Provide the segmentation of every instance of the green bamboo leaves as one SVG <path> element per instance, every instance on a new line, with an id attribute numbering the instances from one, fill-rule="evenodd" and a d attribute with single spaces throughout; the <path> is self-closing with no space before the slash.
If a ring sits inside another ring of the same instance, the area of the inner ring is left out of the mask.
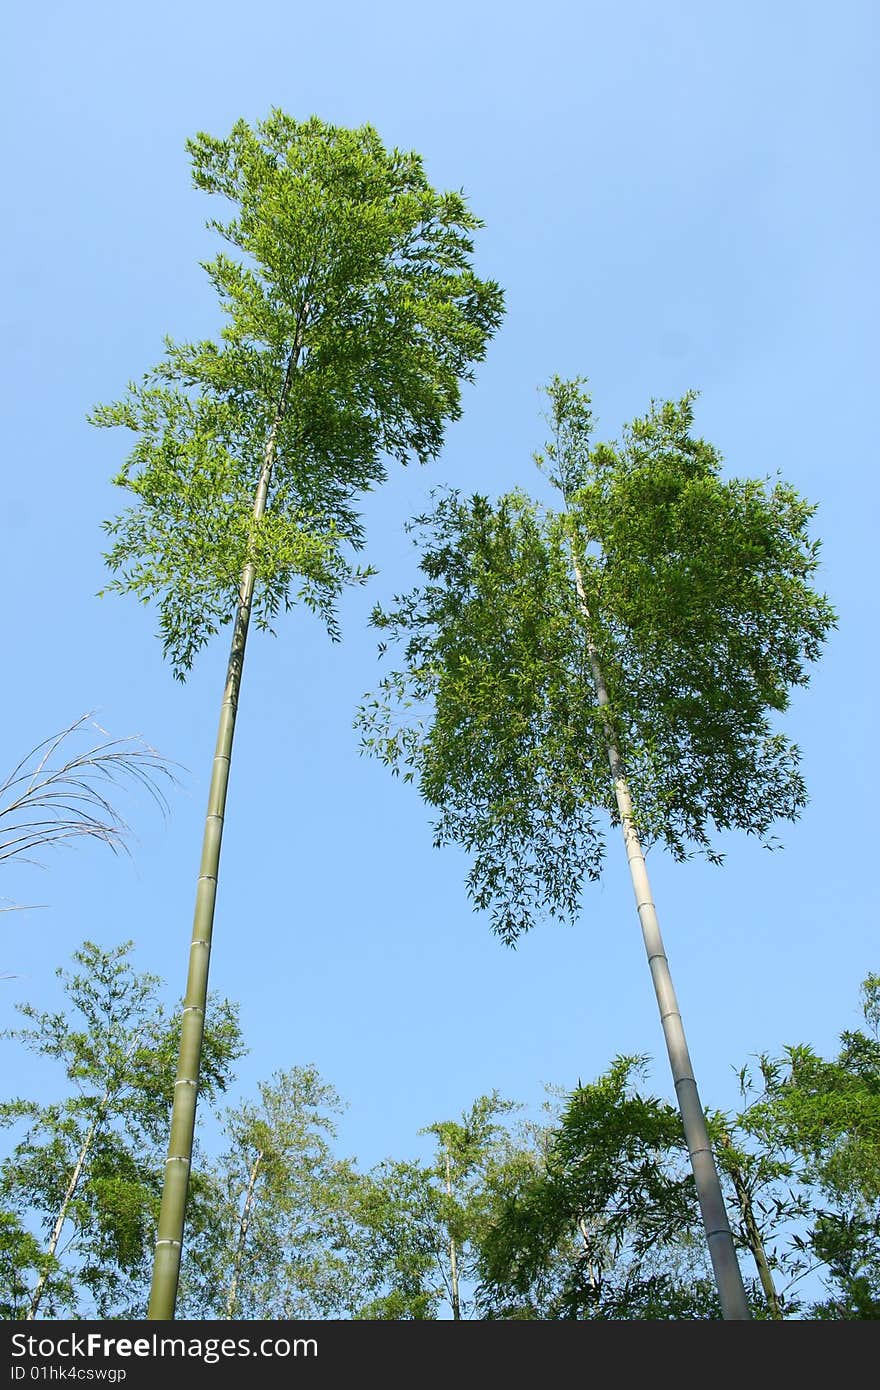
<path id="1" fill-rule="evenodd" d="M 113 544 L 106 558 L 114 577 L 106 588 L 159 604 L 161 637 L 177 678 L 183 679 L 204 642 L 233 618 L 244 564 L 256 566 L 253 619 L 263 629 L 298 598 L 315 608 L 336 638 L 335 602 L 343 586 L 366 576 L 349 558 L 364 545 L 355 499 L 385 479 L 387 459 L 428 461 L 441 447 L 445 422 L 460 414 L 460 383 L 470 378 L 503 314 L 501 290 L 471 270 L 472 233 L 482 225 L 459 195 L 434 191 L 416 154 L 386 150 L 372 127 L 345 130 L 313 119 L 299 123 L 277 110 L 253 129 L 239 121 L 225 141 L 202 134 L 188 142 L 194 185 L 225 200 L 235 215 L 210 223 L 236 251 L 237 259 L 222 253 L 205 265 L 227 319 L 218 342 L 166 343 L 165 358 L 117 404 L 97 408 L 90 418 L 97 426 L 122 426 L 136 434 L 136 442 L 115 480 L 136 503 L 105 526 Z M 263 516 L 252 514 L 260 462 L 271 438 L 272 467 Z"/>
<path id="2" fill-rule="evenodd" d="M 459 842 L 472 856 L 468 887 L 476 907 L 490 910 L 494 928 L 510 945 L 541 916 L 574 917 L 585 880 L 602 873 L 605 826 L 620 819 L 608 758 L 609 741 L 619 750 L 642 843 L 660 842 L 679 860 L 697 851 L 719 860 L 718 834 L 741 829 L 769 843 L 775 821 L 796 818 L 807 800 L 796 745 L 773 724 L 793 687 L 804 685 L 835 617 L 830 604 L 809 583 L 819 563 L 819 546 L 807 533 L 815 509 L 783 481 L 725 479 L 718 451 L 693 434 L 693 396 L 657 405 L 626 429 L 620 442 L 592 445 L 590 399 L 581 382 L 554 379 L 548 389 L 552 437 L 538 461 L 562 495 L 565 509 L 555 512 L 514 491 L 496 501 L 448 492 L 418 524 L 424 584 L 372 618 L 403 649 L 404 661 L 357 714 L 366 749 L 417 780 L 435 819 L 437 843 Z M 609 703 L 599 708 L 593 666 L 603 674 Z M 579 597 L 572 562 L 576 561 L 584 593 Z"/>
<path id="3" fill-rule="evenodd" d="M 388 611 L 375 610 L 375 625 L 405 643 L 405 667 L 384 679 L 374 703 L 363 706 L 359 718 L 368 748 L 407 776 L 417 776 L 424 799 L 436 810 L 436 844 L 459 842 L 474 857 L 467 885 L 477 907 L 491 909 L 496 930 L 510 943 L 530 926 L 532 912 L 573 916 L 584 874 L 598 875 L 603 857 L 603 837 L 595 808 L 609 799 L 607 768 L 598 757 L 593 697 L 587 684 L 569 563 L 560 544 L 548 544 L 544 520 L 523 495 L 511 494 L 494 506 L 480 496 L 467 500 L 454 493 L 443 496 L 425 525 L 422 567 L 430 582 Z"/>

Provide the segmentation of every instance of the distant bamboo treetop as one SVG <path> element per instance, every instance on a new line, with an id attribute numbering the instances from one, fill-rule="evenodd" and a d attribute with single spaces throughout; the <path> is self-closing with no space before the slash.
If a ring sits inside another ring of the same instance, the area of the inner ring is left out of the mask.
<path id="1" fill-rule="evenodd" d="M 476 907 L 490 909 L 495 930 L 510 944 L 542 914 L 567 920 L 576 914 L 584 879 L 599 877 L 604 859 L 603 825 L 620 823 L 608 748 L 619 750 L 643 843 L 662 842 L 679 861 L 697 850 L 720 862 L 715 833 L 739 828 L 770 844 L 774 821 L 797 818 L 807 799 L 797 745 L 773 727 L 772 716 L 786 709 L 791 688 L 804 685 L 835 617 L 829 601 L 810 586 L 820 547 L 807 530 L 816 509 L 781 480 L 724 479 L 718 450 L 692 434 L 694 395 L 657 405 L 623 431 L 622 441 L 591 445 L 591 403 L 582 381 L 554 378 L 548 390 L 552 438 L 536 460 L 562 495 L 564 507 L 556 513 L 515 490 L 494 503 L 482 495 L 441 494 L 432 513 L 415 521 L 425 583 L 373 615 L 373 622 L 403 648 L 403 663 L 363 705 L 357 717 L 365 748 L 417 783 L 426 802 L 437 811 L 436 844 L 459 842 L 473 857 L 467 886 Z M 603 675 L 608 704 L 597 700 L 595 673 Z"/>
<path id="2" fill-rule="evenodd" d="M 135 495 L 135 505 L 105 526 L 114 543 L 105 559 L 115 576 L 106 588 L 158 602 L 164 650 L 181 680 L 204 643 L 234 616 L 244 566 L 255 567 L 254 618 L 264 629 L 299 597 L 318 612 L 336 638 L 335 602 L 344 585 L 367 577 L 343 553 L 364 543 L 356 499 L 385 478 L 385 459 L 429 461 L 440 450 L 445 422 L 460 415 L 460 389 L 503 316 L 502 292 L 494 282 L 478 278 L 471 267 L 473 231 L 483 225 L 459 194 L 432 189 L 417 154 L 385 149 L 374 128 L 342 129 L 313 118 L 299 123 L 276 109 L 253 129 L 240 120 L 225 141 L 202 133 L 187 143 L 195 186 L 229 201 L 231 220 L 208 222 L 240 255 L 219 254 L 205 266 L 228 319 L 218 342 L 167 343 L 164 359 L 120 403 L 98 407 L 89 418 L 97 426 L 126 426 L 138 439 L 114 482 Z M 267 485 L 261 503 L 253 503 L 262 462 Z"/>

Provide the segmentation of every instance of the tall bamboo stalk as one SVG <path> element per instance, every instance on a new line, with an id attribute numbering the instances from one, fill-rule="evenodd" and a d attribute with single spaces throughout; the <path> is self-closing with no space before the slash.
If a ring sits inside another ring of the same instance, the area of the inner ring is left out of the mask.
<path id="1" fill-rule="evenodd" d="M 108 1089 L 99 1105 L 98 1112 L 83 1141 L 56 1218 L 47 1247 L 44 1266 L 34 1289 L 28 1311 L 25 1316 L 27 1320 L 35 1319 L 54 1261 L 55 1252 L 66 1220 L 68 1211 L 79 1184 L 90 1148 L 105 1116 L 111 1093 Z"/>
<path id="2" fill-rule="evenodd" d="M 248 1186 L 243 1209 L 239 1224 L 239 1230 L 234 1261 L 226 1302 L 225 1315 L 228 1321 L 233 1319 L 237 1294 L 238 1279 L 243 1261 L 244 1251 L 252 1208 L 255 1198 L 256 1182 L 264 1154 L 262 1149 L 257 1152 L 255 1160 L 250 1170 Z"/>
<path id="3" fill-rule="evenodd" d="M 783 1320 L 781 1305 L 764 1244 L 745 1177 L 736 1162 L 729 1156 L 726 1162 L 743 1219 L 743 1226 L 748 1245 L 753 1255 L 771 1319 Z M 721 1135 L 721 1143 L 730 1153 L 733 1147 L 730 1135 L 726 1132 Z"/>
<path id="4" fill-rule="evenodd" d="M 88 1130 L 81 1146 L 56 1217 L 47 1247 L 44 1267 L 36 1283 L 26 1317 L 27 1321 L 35 1319 L 49 1278 L 56 1251 L 69 1209 L 80 1183 L 90 1149 L 107 1115 L 114 1092 L 112 1085 L 108 1085 L 98 1105 L 93 1121 Z M 126 1063 L 130 1060 L 142 1040 L 139 1034 L 131 1043 L 125 1057 Z"/>
<path id="5" fill-rule="evenodd" d="M 457 1261 L 457 1248 L 454 1236 L 450 1233 L 449 1243 L 450 1265 L 450 1286 L 453 1320 L 461 1320 L 461 1310 Z M 446 1190 L 451 1204 L 452 1194 L 451 1157 L 448 1147 L 445 1156 Z"/>
<path id="6" fill-rule="evenodd" d="M 606 721 L 605 738 L 631 878 L 678 1101 L 723 1316 L 727 1320 L 751 1320 L 751 1316 L 718 1175 L 684 1033 L 637 828 L 623 761 L 610 727 Z M 609 701 L 603 673 L 589 627 L 590 617 L 581 569 L 572 543 L 572 558 L 576 588 L 587 631 L 587 647 L 598 705 L 605 712 Z"/>
<path id="7" fill-rule="evenodd" d="M 186 991 L 184 1002 L 178 1066 L 172 1107 L 169 1145 L 154 1256 L 153 1277 L 147 1317 L 154 1320 L 173 1319 L 178 1287 L 195 1124 L 199 1071 L 203 1041 L 211 943 L 232 747 L 256 574 L 254 560 L 248 559 L 242 572 L 210 783 L 195 906 Z M 257 523 L 265 513 L 279 429 L 285 414 L 293 378 L 301 351 L 306 313 L 299 319 L 273 421 L 266 441 L 253 507 L 253 518 Z"/>
<path id="8" fill-rule="evenodd" d="M 593 1243 L 585 1221 L 582 1216 L 578 1221 L 578 1228 L 582 1237 L 584 1252 L 583 1257 L 587 1260 L 588 1280 L 591 1290 L 595 1295 L 599 1283 L 596 1270 L 592 1256 Z"/>

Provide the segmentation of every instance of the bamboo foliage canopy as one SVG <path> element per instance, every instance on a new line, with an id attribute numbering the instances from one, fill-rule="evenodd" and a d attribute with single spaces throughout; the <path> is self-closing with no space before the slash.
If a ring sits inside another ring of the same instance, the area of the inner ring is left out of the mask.
<path id="1" fill-rule="evenodd" d="M 301 599 L 318 612 L 336 638 L 335 602 L 344 585 L 367 577 L 347 555 L 364 544 L 356 499 L 384 479 L 387 459 L 428 461 L 440 451 L 445 421 L 460 415 L 460 383 L 469 379 L 503 313 L 501 290 L 472 270 L 473 232 L 482 225 L 458 192 L 438 193 L 428 184 L 419 155 L 386 149 L 371 125 L 349 131 L 312 118 L 299 123 L 277 109 L 253 128 L 239 120 L 225 141 L 202 133 L 187 143 L 195 186 L 226 201 L 234 215 L 208 223 L 233 249 L 204 264 L 227 318 L 218 342 L 166 343 L 163 360 L 115 404 L 99 406 L 89 418 L 97 426 L 125 426 L 137 439 L 114 482 L 134 496 L 134 505 L 104 525 L 113 543 L 106 558 L 113 577 L 106 588 L 158 603 L 164 650 L 181 680 L 206 641 L 233 618 L 243 567 L 255 565 L 254 618 L 267 629 L 280 610 Z M 264 514 L 254 516 L 254 493 L 269 438 L 274 453 Z"/>
<path id="2" fill-rule="evenodd" d="M 771 845 L 774 822 L 797 817 L 808 800 L 797 746 L 774 725 L 795 687 L 805 685 L 836 615 L 810 581 L 819 564 L 819 543 L 808 535 L 815 508 L 782 479 L 725 479 L 718 450 L 693 434 L 694 396 L 657 404 L 625 429 L 620 442 L 591 444 L 591 401 L 583 378 L 549 384 L 551 439 L 536 460 L 563 497 L 558 512 L 515 490 L 496 500 L 451 490 L 435 495 L 434 510 L 413 522 L 425 582 L 372 615 L 404 659 L 357 712 L 364 748 L 416 783 L 435 811 L 436 844 L 459 843 L 473 857 L 467 883 L 475 907 L 490 910 L 494 929 L 510 945 L 543 914 L 569 921 L 577 912 L 584 881 L 600 877 L 605 853 L 604 826 L 620 822 L 608 757 L 610 741 L 620 754 L 643 844 L 662 843 L 679 861 L 698 851 L 718 862 L 717 833 L 740 829 Z M 599 707 L 591 657 L 603 674 L 609 704 Z"/>

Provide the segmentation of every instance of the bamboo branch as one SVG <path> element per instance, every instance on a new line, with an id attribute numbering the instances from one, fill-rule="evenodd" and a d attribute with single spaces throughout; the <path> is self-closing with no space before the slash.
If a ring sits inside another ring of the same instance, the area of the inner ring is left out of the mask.
<path id="1" fill-rule="evenodd" d="M 0 784 L 0 861 L 20 856 L 27 862 L 40 864 L 30 853 L 39 846 L 65 844 L 82 837 L 99 839 L 114 852 L 130 852 L 126 843 L 131 828 L 110 798 L 108 790 L 125 784 L 146 791 L 165 817 L 169 807 L 159 779 L 177 783 L 172 764 L 138 736 L 112 739 L 88 712 L 58 733 L 32 748 Z M 104 736 L 101 741 L 91 743 L 83 751 L 66 756 L 68 742 L 90 729 Z"/>

